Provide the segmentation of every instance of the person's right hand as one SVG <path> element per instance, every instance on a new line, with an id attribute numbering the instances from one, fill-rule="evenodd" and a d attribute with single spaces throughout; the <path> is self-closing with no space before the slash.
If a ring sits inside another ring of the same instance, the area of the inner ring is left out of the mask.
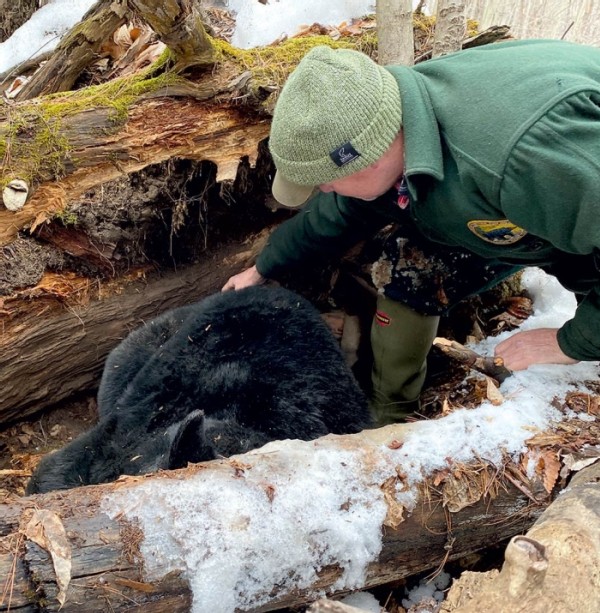
<path id="1" fill-rule="evenodd" d="M 264 283 L 266 280 L 258 271 L 255 266 L 253 266 L 229 278 L 223 287 L 221 291 L 237 290 Z"/>

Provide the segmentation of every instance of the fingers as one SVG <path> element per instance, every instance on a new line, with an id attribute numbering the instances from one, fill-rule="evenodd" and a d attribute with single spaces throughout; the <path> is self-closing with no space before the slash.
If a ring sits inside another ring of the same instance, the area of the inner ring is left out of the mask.
<path id="1" fill-rule="evenodd" d="M 261 284 L 265 282 L 265 278 L 259 273 L 255 266 L 253 266 L 231 277 L 220 290 L 223 292 L 233 290 L 239 290 L 248 287 Z"/>
<path id="2" fill-rule="evenodd" d="M 523 370 L 534 364 L 572 364 L 578 362 L 564 354 L 558 345 L 557 336 L 557 329 L 543 328 L 526 331 L 518 332 L 498 344 L 495 350 L 495 355 L 502 358 L 504 365 L 512 371 Z"/>

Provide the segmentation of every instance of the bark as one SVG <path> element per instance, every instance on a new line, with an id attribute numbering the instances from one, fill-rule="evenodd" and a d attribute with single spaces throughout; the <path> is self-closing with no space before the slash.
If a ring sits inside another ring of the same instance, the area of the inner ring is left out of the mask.
<path id="1" fill-rule="evenodd" d="M 378 39 L 378 62 L 383 65 L 391 64 L 410 65 L 414 64 L 414 46 L 412 12 L 412 2 L 408 0 L 376 0 L 376 15 Z"/>
<path id="2" fill-rule="evenodd" d="M 38 7 L 38 0 L 0 0 L 0 44 L 6 40 L 22 25 L 31 17 Z"/>
<path id="3" fill-rule="evenodd" d="M 433 58 L 460 50 L 466 33 L 465 0 L 439 0 L 437 4 L 436 21 L 432 53 Z"/>
<path id="4" fill-rule="evenodd" d="M 100 298 L 82 306 L 65 307 L 40 300 L 33 310 L 29 304 L 23 304 L 24 312 L 16 311 L 11 318 L 3 321 L 3 332 L 0 338 L 0 424 L 20 419 L 53 405 L 79 392 L 96 388 L 106 355 L 134 328 L 168 309 L 195 301 L 220 289 L 229 276 L 240 271 L 253 255 L 248 245 L 235 244 L 206 255 L 200 263 L 180 271 L 160 275 L 150 274 L 128 283 L 124 280 L 103 289 L 104 300 Z M 5 309 L 11 308 L 11 302 L 6 300 Z"/>
<path id="5" fill-rule="evenodd" d="M 211 42 L 206 33 L 199 13 L 196 7 L 198 2 L 191 0 L 164 0 L 158 4 L 153 0 L 129 0 L 128 4 L 137 16 L 151 26 L 161 40 L 170 50 L 175 57 L 175 70 L 181 70 L 190 66 L 211 64 L 213 60 L 213 51 Z"/>
<path id="6" fill-rule="evenodd" d="M 505 613 L 561 611 L 596 612 L 600 601 L 600 461 L 580 471 L 572 480 L 568 487 L 544 512 L 525 536 L 515 536 L 506 549 L 504 565 L 500 573 L 486 574 L 469 573 L 453 585 L 448 597 L 448 602 L 441 611 L 459 613 L 478 613 L 483 610 Z"/>
<path id="7" fill-rule="evenodd" d="M 331 600 L 323 599 L 316 602 L 307 609 L 307 613 L 365 613 L 365 609 L 359 609 L 355 607 L 346 605 L 340 602 L 338 602 Z"/>
<path id="8" fill-rule="evenodd" d="M 463 41 L 461 48 L 465 49 L 488 44 L 511 38 L 509 26 L 493 26 L 478 34 Z M 421 54 L 415 59 L 415 63 L 430 59 L 433 51 L 429 50 L 426 52 Z"/>
<path id="9" fill-rule="evenodd" d="M 144 499 L 148 495 L 159 504 L 165 495 L 174 506 L 159 515 L 168 523 L 184 520 L 197 552 L 199 536 L 208 524 L 202 514 L 218 497 L 228 496 L 226 483 L 232 483 L 242 500 L 260 490 L 273 506 L 274 517 L 294 517 L 294 505 L 269 482 L 283 477 L 293 491 L 300 491 L 306 473 L 296 468 L 319 452 L 343 453 L 356 460 L 348 488 L 359 487 L 374 505 L 384 503 L 382 530 L 382 550 L 366 567 L 363 587 L 367 588 L 405 577 L 459 558 L 525 530 L 549 500 L 533 506 L 523 493 L 507 484 L 491 495 L 493 488 L 482 489 L 480 499 L 452 513 L 432 489 L 422 488 L 412 514 L 398 500 L 403 465 L 396 466 L 393 451 L 408 433 L 418 434 L 419 424 L 397 425 L 345 436 L 328 436 L 313 442 L 286 441 L 257 452 L 147 477 L 123 478 L 119 482 L 5 501 L 0 510 L 0 536 L 4 549 L 0 557 L 0 574 L 9 578 L 9 586 L 0 611 L 37 610 L 44 604 L 44 611 L 59 611 L 57 573 L 63 585 L 70 576 L 62 612 L 135 611 L 190 611 L 192 585 L 186 572 L 201 574 L 203 561 L 186 571 L 183 560 L 162 566 L 152 579 L 148 575 L 153 554 L 140 546 L 164 532 L 164 528 L 142 519 L 131 508 L 141 509 L 152 502 Z M 276 586 L 265 576 L 256 594 L 269 594 L 269 599 L 249 608 L 255 612 L 299 605 L 313 599 L 318 591 L 335 593 L 334 584 L 349 561 L 340 560 L 322 567 L 312 585 L 299 588 L 292 576 Z M 47 549 L 59 553 L 57 543 L 62 539 L 73 568 L 70 573 L 57 571 L 46 551 L 32 541 L 31 519 L 33 510 L 53 519 L 54 528 L 46 524 Z M 187 507 L 178 508 L 178 495 L 159 492 L 166 487 L 195 487 L 193 483 L 214 489 L 214 496 L 205 490 L 207 502 L 191 513 Z M 245 510 L 246 519 L 235 526 L 245 547 L 253 542 L 260 551 L 270 534 L 245 534 L 255 525 L 253 515 L 265 512 L 249 505 Z M 214 585 L 214 592 L 226 597 L 238 589 L 224 571 L 222 584 Z M 335 467 L 328 477 L 334 485 L 320 481 L 323 488 L 340 487 Z M 322 532 L 317 525 L 303 542 Z M 231 561 L 221 561 L 224 567 L 238 562 L 233 551 Z M 194 602 L 195 610 L 208 610 L 201 601 Z M 224 517 L 221 530 L 231 530 Z M 135 503 L 128 497 L 142 495 Z M 348 500 L 353 500 L 353 492 L 347 491 Z M 263 530 L 272 530 L 270 521 Z M 350 524 L 356 515 L 348 514 Z M 207 549 L 208 565 L 212 554 Z"/>

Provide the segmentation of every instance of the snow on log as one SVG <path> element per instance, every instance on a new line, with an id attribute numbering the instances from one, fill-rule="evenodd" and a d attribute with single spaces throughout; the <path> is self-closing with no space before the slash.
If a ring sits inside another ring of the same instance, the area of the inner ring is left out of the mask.
<path id="1" fill-rule="evenodd" d="M 470 447 L 444 429 L 454 420 L 451 416 L 437 421 L 392 426 L 345 436 L 330 435 L 312 442 L 280 441 L 246 454 L 145 477 L 126 477 L 115 483 L 10 500 L 0 508 L 0 574 L 9 578 L 0 611 L 38 610 L 82 613 L 103 610 L 231 613 L 238 610 L 266 611 L 302 604 L 322 596 L 378 585 L 431 568 L 526 530 L 550 500 L 539 479 L 530 484 L 536 504 L 521 490 L 493 479 L 498 467 L 459 468 L 455 446 Z M 502 451 L 489 449 L 486 454 L 501 463 Z M 495 426 L 489 423 L 490 432 L 480 433 L 485 441 Z"/>
<path id="2" fill-rule="evenodd" d="M 519 611 L 542 613 L 549 611 L 576 611 L 582 613 L 593 613 L 598 611 L 600 600 L 600 461 L 580 471 L 561 494 L 544 512 L 525 536 L 515 536 L 506 548 L 503 570 L 486 573 L 465 573 L 452 587 L 442 611 L 458 613 L 478 613 L 485 610 L 497 613 L 512 613 Z"/>

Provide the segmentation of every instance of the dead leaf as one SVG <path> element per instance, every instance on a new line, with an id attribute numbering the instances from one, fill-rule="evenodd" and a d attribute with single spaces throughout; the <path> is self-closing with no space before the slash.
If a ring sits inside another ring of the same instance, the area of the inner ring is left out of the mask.
<path id="1" fill-rule="evenodd" d="M 445 481 L 448 476 L 450 472 L 447 468 L 443 470 L 439 470 L 434 472 L 432 483 L 434 487 L 438 487 L 443 481 Z"/>
<path id="2" fill-rule="evenodd" d="M 501 405 L 504 401 L 504 398 L 493 379 L 491 377 L 485 376 L 486 382 L 487 382 L 486 395 L 487 399 L 491 402 L 492 405 L 497 406 Z"/>
<path id="3" fill-rule="evenodd" d="M 66 600 L 66 593 L 71 577 L 71 549 L 62 520 L 56 513 L 45 509 L 39 509 L 34 511 L 32 516 L 24 531 L 24 536 L 50 553 L 52 559 L 59 591 L 56 598 L 62 607 Z"/>
<path id="4" fill-rule="evenodd" d="M 558 454 L 554 451 L 548 450 L 542 453 L 539 463 L 541 470 L 541 476 L 544 487 L 548 493 L 551 493 L 555 485 L 558 478 L 561 466 L 560 460 L 558 458 Z"/>
<path id="5" fill-rule="evenodd" d="M 276 492 L 275 488 L 272 484 L 266 483 L 262 486 L 269 501 L 270 502 L 272 503 L 275 497 Z"/>
<path id="6" fill-rule="evenodd" d="M 385 481 L 381 487 L 384 495 L 384 499 L 387 505 L 387 513 L 383 524 L 393 529 L 397 529 L 400 524 L 404 521 L 404 506 L 397 501 L 396 496 L 396 489 L 397 479 L 394 477 L 390 477 Z"/>
<path id="7" fill-rule="evenodd" d="M 444 417 L 448 415 L 452 412 L 452 409 L 449 402 L 447 397 L 445 397 L 443 401 L 442 408 L 442 416 L 445 416 Z"/>
<path id="8" fill-rule="evenodd" d="M 566 478 L 570 472 L 576 472 L 593 464 L 600 459 L 600 445 L 589 447 L 587 447 L 578 452 L 565 455 L 562 459 L 563 461 L 563 467 L 560 473 L 561 477 Z"/>
<path id="9" fill-rule="evenodd" d="M 463 475 L 459 476 L 449 473 L 442 488 L 442 494 L 443 504 L 451 512 L 457 512 L 479 501 L 483 494 L 483 486 L 474 480 L 470 479 Z"/>

